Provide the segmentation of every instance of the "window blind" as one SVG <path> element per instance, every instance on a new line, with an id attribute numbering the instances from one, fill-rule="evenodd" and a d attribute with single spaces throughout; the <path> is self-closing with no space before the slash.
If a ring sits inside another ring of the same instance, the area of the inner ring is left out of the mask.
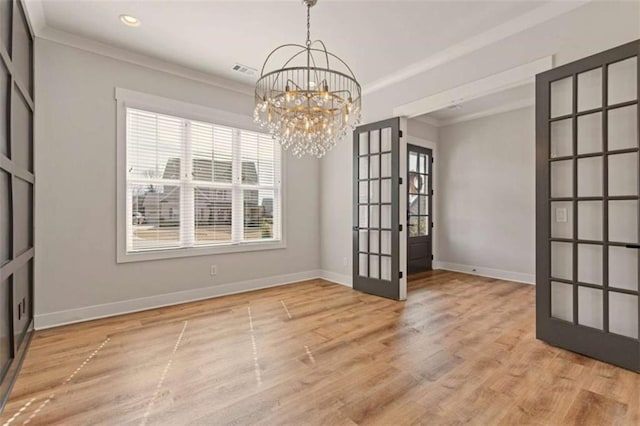
<path id="1" fill-rule="evenodd" d="M 250 131 L 130 108 L 126 108 L 127 198 L 127 251 L 163 250 L 205 246 L 281 240 L 281 149 L 270 136 Z"/>

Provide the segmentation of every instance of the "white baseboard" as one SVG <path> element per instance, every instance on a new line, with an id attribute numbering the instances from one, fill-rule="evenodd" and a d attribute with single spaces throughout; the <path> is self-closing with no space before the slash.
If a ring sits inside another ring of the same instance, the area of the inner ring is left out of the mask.
<path id="1" fill-rule="evenodd" d="M 323 271 L 317 270 L 268 277 L 201 288 L 110 303 L 90 306 L 55 312 L 35 315 L 35 329 L 40 330 L 63 325 L 119 315 L 151 309 L 228 295 L 295 283 L 306 280 L 319 278 L 324 275 Z"/>
<path id="2" fill-rule="evenodd" d="M 503 270 L 477 266 L 438 261 L 434 261 L 434 269 L 438 269 L 464 273 L 498 279 L 535 285 L 535 275 Z"/>
<path id="3" fill-rule="evenodd" d="M 320 270 L 320 278 L 324 279 L 331 282 L 346 286 L 351 288 L 353 287 L 352 282 L 352 278 L 350 275 L 346 275 L 333 272 L 325 270 Z"/>
<path id="4" fill-rule="evenodd" d="M 35 320 L 35 330 L 41 330 L 64 325 L 120 315 L 135 312 L 223 296 L 296 283 L 301 281 L 319 278 L 352 288 L 352 276 L 325 270 L 312 270 L 303 272 L 268 277 L 201 288 L 116 302 L 36 315 Z M 535 275 L 527 274 L 482 267 L 445 262 L 434 261 L 434 269 L 441 269 L 530 284 L 535 284 Z"/>

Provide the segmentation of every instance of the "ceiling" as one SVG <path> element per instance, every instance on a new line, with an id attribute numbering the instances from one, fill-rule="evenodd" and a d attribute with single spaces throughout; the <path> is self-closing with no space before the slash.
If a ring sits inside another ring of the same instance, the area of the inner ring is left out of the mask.
<path id="1" fill-rule="evenodd" d="M 533 83 L 528 83 L 511 88 L 499 91 L 464 102 L 461 102 L 446 108 L 417 117 L 419 120 L 440 126 L 446 125 L 478 118 L 510 110 L 533 105 L 535 97 L 535 87 Z"/>
<path id="2" fill-rule="evenodd" d="M 234 64 L 239 63 L 259 69 L 270 50 L 284 43 L 305 43 L 305 10 L 299 0 L 277 1 L 215 1 L 90 1 L 42 0 L 42 8 L 46 26 L 221 77 L 252 85 L 256 78 L 240 74 L 231 69 Z M 320 0 L 312 10 L 312 39 L 322 38 L 329 50 L 345 59 L 365 86 L 509 20 L 514 19 L 540 6 L 546 2 L 513 1 L 388 1 Z M 141 20 L 142 25 L 136 28 L 127 27 L 119 21 L 120 14 L 129 14 Z"/>

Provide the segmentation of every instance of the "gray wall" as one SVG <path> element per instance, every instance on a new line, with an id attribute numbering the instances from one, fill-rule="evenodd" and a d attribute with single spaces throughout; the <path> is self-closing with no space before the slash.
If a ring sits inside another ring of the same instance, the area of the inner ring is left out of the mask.
<path id="1" fill-rule="evenodd" d="M 534 108 L 530 107 L 440 128 L 438 171 L 439 191 L 437 195 L 438 216 L 443 219 L 438 222 L 438 261 L 494 269 L 533 276 L 535 269 L 535 124 Z"/>
<path id="2" fill-rule="evenodd" d="M 640 34 L 638 22 L 638 13 L 640 6 L 638 2 L 590 2 L 582 7 L 461 57 L 375 92 L 366 94 L 363 99 L 363 124 L 393 117 L 393 108 L 532 61 L 548 55 L 554 55 L 554 64 L 558 66 L 638 38 Z M 321 187 L 322 229 L 322 270 L 329 274 L 350 274 L 350 267 L 344 265 L 344 259 L 351 257 L 351 220 L 352 214 L 351 181 L 352 163 L 350 138 L 339 143 L 321 162 L 322 183 Z M 522 270 L 532 270 L 534 247 L 532 243 L 527 247 L 516 248 L 519 254 L 510 254 L 497 269 L 505 270 L 513 265 Z M 533 217 L 533 197 L 531 200 L 529 217 Z M 531 171 L 534 165 L 533 154 L 529 159 Z M 534 222 L 514 218 L 527 223 L 532 227 Z M 530 232 L 533 237 L 533 229 L 521 231 Z M 503 176 L 503 180 L 509 180 L 510 176 Z M 436 204 L 440 200 L 436 193 Z M 440 253 L 434 253 L 437 260 Z M 534 122 L 531 114 L 530 125 Z M 440 139 L 438 146 L 443 145 Z"/>
<path id="3" fill-rule="evenodd" d="M 36 315 L 207 287 L 228 283 L 319 269 L 319 162 L 314 159 L 287 161 L 285 189 L 287 202 L 285 209 L 288 245 L 286 249 L 177 259 L 116 264 L 116 105 L 113 88 L 120 87 L 251 116 L 254 98 L 44 40 L 38 38 L 36 49 L 36 83 L 39 108 L 36 120 L 37 179 L 36 194 L 36 249 L 41 255 L 36 267 Z M 211 264 L 218 265 L 218 275 L 213 279 L 209 274 Z"/>

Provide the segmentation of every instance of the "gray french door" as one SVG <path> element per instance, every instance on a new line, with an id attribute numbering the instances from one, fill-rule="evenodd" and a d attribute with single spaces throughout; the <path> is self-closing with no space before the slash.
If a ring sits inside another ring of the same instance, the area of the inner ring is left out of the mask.
<path id="1" fill-rule="evenodd" d="M 636 371 L 640 371 L 639 311 L 640 249 L 639 168 L 639 84 L 638 60 L 640 41 L 635 41 L 538 75 L 536 82 L 537 184 L 537 337 L 552 344 Z"/>
<path id="2" fill-rule="evenodd" d="M 432 191 L 432 149 L 412 145 L 408 145 L 408 152 L 407 213 L 407 224 L 408 228 L 407 243 L 407 269 L 409 274 L 427 271 L 432 269 Z"/>
<path id="3" fill-rule="evenodd" d="M 400 296 L 399 241 L 399 118 L 393 118 L 388 120 L 361 126 L 354 130 L 354 163 L 353 255 L 353 285 L 354 289 L 368 293 L 398 300 Z"/>

